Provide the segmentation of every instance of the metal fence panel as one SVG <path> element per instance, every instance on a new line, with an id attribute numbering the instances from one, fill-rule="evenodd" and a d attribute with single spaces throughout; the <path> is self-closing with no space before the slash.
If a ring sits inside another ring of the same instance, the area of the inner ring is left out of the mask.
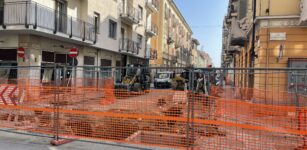
<path id="1" fill-rule="evenodd" d="M 54 136 L 56 140 L 61 138 L 70 139 L 105 141 L 114 141 L 122 143 L 130 143 L 163 147 L 198 149 L 289 149 L 302 148 L 306 147 L 307 125 L 307 93 L 304 93 L 307 85 L 300 81 L 306 78 L 307 70 L 287 69 L 229 69 L 207 68 L 155 68 L 139 67 L 135 69 L 127 67 L 118 68 L 108 67 L 75 67 L 58 65 L 51 67 L 15 67 L 9 66 L 0 68 L 0 128 L 12 128 L 28 132 L 35 132 Z M 128 76 L 128 74 L 138 74 L 138 76 Z M 137 82 L 131 86 L 132 80 Z"/>

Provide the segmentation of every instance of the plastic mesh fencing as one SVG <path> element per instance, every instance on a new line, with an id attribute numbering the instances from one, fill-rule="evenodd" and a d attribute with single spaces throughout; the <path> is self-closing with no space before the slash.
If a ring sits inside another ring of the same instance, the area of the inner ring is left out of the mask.
<path id="1" fill-rule="evenodd" d="M 89 78 L 78 77 L 65 79 L 61 74 L 59 80 L 55 80 L 57 76 L 57 71 L 52 71 L 55 77 L 45 76 L 38 73 L 42 71 L 33 71 L 33 68 L 15 68 L 19 71 L 35 73 L 29 74 L 23 73 L 23 78 L 19 78 L 2 80 L 0 87 L 1 97 L 0 128 L 10 128 L 28 132 L 42 133 L 60 138 L 101 141 L 110 141 L 163 147 L 197 149 L 304 149 L 307 143 L 307 95 L 284 88 L 275 89 L 270 87 L 285 86 L 285 82 L 267 84 L 267 89 L 255 84 L 254 88 L 226 84 L 216 85 L 209 76 L 207 76 L 208 83 L 204 82 L 200 85 L 201 78 L 194 77 L 194 71 L 189 72 L 189 76 L 184 88 L 158 89 L 153 87 L 133 90 L 128 86 L 118 89 L 116 79 L 113 77 L 118 69 L 111 69 L 112 76 Z M 279 80 L 287 80 L 280 77 L 295 70 L 276 70 L 280 73 Z M 210 75 L 211 70 L 202 72 L 204 75 Z M 101 74 L 101 72 L 94 71 L 93 74 Z M 181 83 L 177 82 L 176 88 Z M 85 72 L 80 69 L 76 71 Z M 232 74 L 236 76 L 241 74 Z"/>

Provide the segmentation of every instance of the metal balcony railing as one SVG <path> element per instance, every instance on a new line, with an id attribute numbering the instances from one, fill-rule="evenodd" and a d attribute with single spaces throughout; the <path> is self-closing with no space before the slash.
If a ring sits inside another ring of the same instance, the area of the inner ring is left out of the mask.
<path id="1" fill-rule="evenodd" d="M 26 28 L 29 28 L 31 26 L 35 29 L 39 28 L 46 29 L 51 31 L 55 34 L 58 32 L 68 35 L 71 39 L 73 37 L 82 39 L 83 41 L 87 40 L 89 41 L 96 42 L 96 36 L 95 25 L 92 24 L 73 17 L 66 14 L 34 2 L 22 1 L 17 2 L 9 2 L 5 3 L 3 9 L 2 14 L 0 17 L 0 24 L 5 28 L 8 26 L 25 25 Z M 45 31 L 39 30 L 43 32 Z M 1 15 L 1 9 L 0 12 Z"/>
<path id="2" fill-rule="evenodd" d="M 158 28 L 155 24 L 151 23 L 153 24 L 147 26 L 146 29 L 147 34 L 149 34 L 151 36 L 156 36 L 158 33 Z"/>
<path id="3" fill-rule="evenodd" d="M 127 23 L 132 24 L 138 24 L 140 21 L 142 17 L 141 14 L 141 12 L 137 9 L 132 6 L 123 4 L 122 5 L 120 8 L 120 15 L 123 20 Z"/>
<path id="4" fill-rule="evenodd" d="M 147 0 L 146 2 L 146 6 L 150 9 L 151 9 L 152 12 L 157 12 L 159 9 L 159 4 L 158 0 Z"/>
<path id="5" fill-rule="evenodd" d="M 119 42 L 120 47 L 119 45 L 120 52 L 123 52 L 135 54 L 139 54 L 140 49 L 142 48 L 140 43 L 134 41 L 129 39 L 120 39 L 120 44 Z"/>

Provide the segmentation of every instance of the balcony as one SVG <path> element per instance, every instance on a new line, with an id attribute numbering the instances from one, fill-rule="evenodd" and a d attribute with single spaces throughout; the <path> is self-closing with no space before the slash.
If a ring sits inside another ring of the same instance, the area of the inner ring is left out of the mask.
<path id="1" fill-rule="evenodd" d="M 141 15 L 140 11 L 132 6 L 127 5 L 123 4 L 120 10 L 120 17 L 121 17 L 123 22 L 129 25 L 139 24 L 137 23 L 139 23 L 141 19 Z"/>
<path id="2" fill-rule="evenodd" d="M 240 51 L 241 47 L 239 46 L 229 46 L 229 49 L 227 50 L 227 54 L 236 54 L 240 53 Z"/>
<path id="3" fill-rule="evenodd" d="M 234 18 L 232 19 L 231 30 L 230 44 L 233 46 L 244 46 L 246 44 L 247 40 L 246 34 L 246 30 L 244 30 L 240 27 L 240 23 Z"/>
<path id="4" fill-rule="evenodd" d="M 120 39 L 119 44 L 119 49 L 121 53 L 138 55 L 139 54 L 139 50 L 142 48 L 140 43 L 133 41 L 129 39 Z"/>
<path id="5" fill-rule="evenodd" d="M 150 37 L 156 36 L 158 33 L 158 27 L 154 24 L 152 24 L 146 27 L 146 34 Z"/>
<path id="6" fill-rule="evenodd" d="M 146 7 L 149 11 L 153 13 L 157 13 L 159 10 L 159 4 L 158 0 L 147 0 L 146 5 Z"/>
<path id="7" fill-rule="evenodd" d="M 32 33 L 48 37 L 50 37 L 50 34 L 55 35 L 54 39 L 55 38 L 68 38 L 79 41 L 83 41 L 87 43 L 95 43 L 96 41 L 95 25 L 92 24 L 62 13 L 58 12 L 55 10 L 39 4 L 32 2 L 27 2 L 21 1 L 23 2 L 9 2 L 4 4 L 4 11 L 2 11 L 3 15 L 0 16 L 0 23 L 2 26 L 3 30 L 16 30 L 29 31 Z"/>
<path id="8" fill-rule="evenodd" d="M 299 24 L 302 26 L 306 26 L 307 24 L 307 0 L 301 0 L 300 5 L 301 7 L 300 20 Z"/>

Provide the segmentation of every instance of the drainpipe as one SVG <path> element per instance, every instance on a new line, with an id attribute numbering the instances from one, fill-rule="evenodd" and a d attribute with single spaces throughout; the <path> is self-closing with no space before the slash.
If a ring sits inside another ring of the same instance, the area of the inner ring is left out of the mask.
<path id="1" fill-rule="evenodd" d="M 253 10 L 253 18 L 252 33 L 252 40 L 250 59 L 250 67 L 253 68 L 254 66 L 255 49 L 255 36 L 256 28 L 255 30 L 256 26 L 256 21 L 255 23 L 256 17 L 256 8 L 257 0 L 253 0 L 253 7 L 254 5 Z"/>
<path id="2" fill-rule="evenodd" d="M 99 79 L 100 71 L 99 58 L 99 51 L 100 50 L 96 49 L 97 61 L 96 60 L 97 64 L 96 67 L 97 65 L 97 81 L 96 79 L 97 83 L 96 81 L 97 90 L 98 92 L 99 86 Z"/>
<path id="3" fill-rule="evenodd" d="M 249 61 L 250 65 L 250 68 L 254 68 L 255 56 L 255 40 L 256 24 L 256 16 L 257 0 L 253 0 L 253 16 L 252 33 L 251 49 L 250 54 L 250 63 Z M 253 85 L 254 75 L 254 71 L 252 70 L 248 71 L 250 72 L 248 76 L 249 80 L 248 79 L 249 84 L 248 86 L 249 88 L 253 88 L 254 84 Z"/>

